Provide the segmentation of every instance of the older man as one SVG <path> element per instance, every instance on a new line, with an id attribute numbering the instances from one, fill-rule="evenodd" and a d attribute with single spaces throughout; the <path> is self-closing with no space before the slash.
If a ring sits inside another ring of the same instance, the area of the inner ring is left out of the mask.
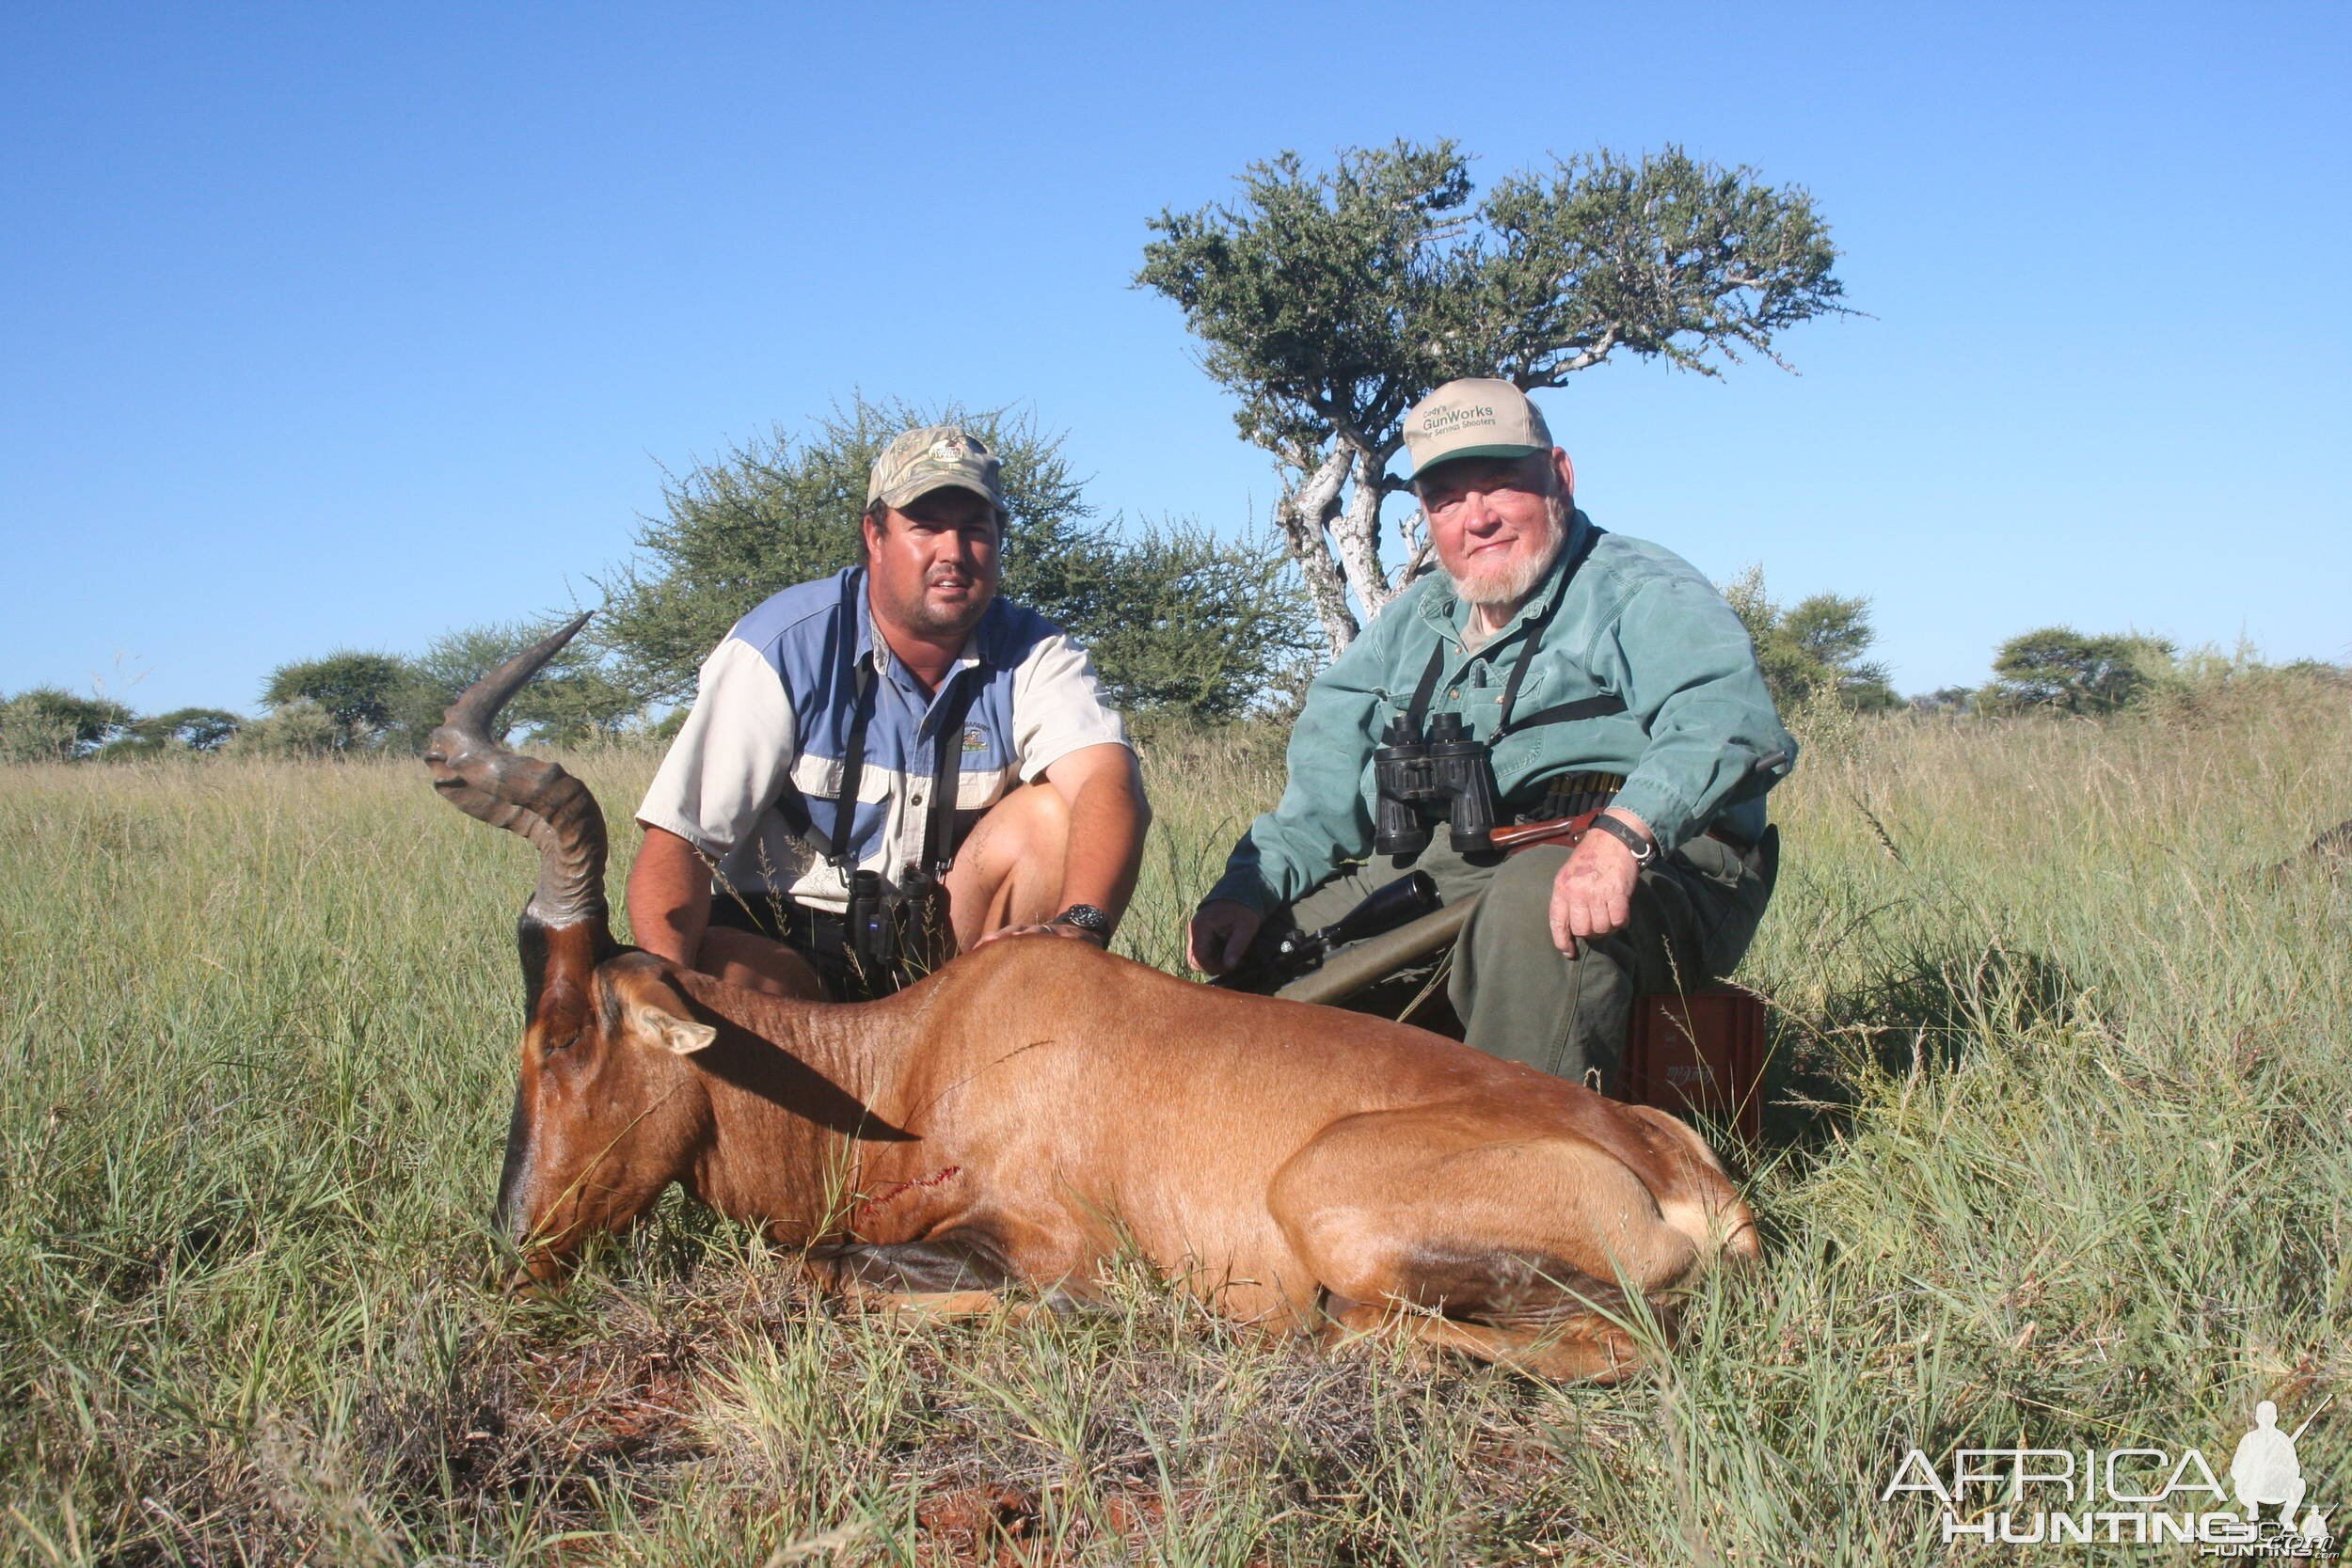
<path id="1" fill-rule="evenodd" d="M 1526 396 L 1506 382 L 1473 378 L 1441 386 L 1406 418 L 1414 484 L 1441 571 L 1407 588 L 1311 687 L 1289 747 L 1289 784 L 1278 807 L 1252 824 L 1191 923 L 1194 966 L 1220 974 L 1264 952 L 1279 929 L 1327 925 L 1378 884 L 1416 869 L 1429 871 L 1448 902 L 1483 895 L 1454 956 L 1448 991 L 1474 1047 L 1615 1090 L 1631 1001 L 1637 992 L 1692 987 L 1730 971 L 1745 950 L 1770 895 L 1776 847 L 1762 798 L 1792 764 L 1796 747 L 1778 722 L 1747 635 L 1726 603 L 1693 567 L 1659 546 L 1601 531 L 1573 505 L 1574 468 Z M 1375 749 L 1400 718 L 1414 731 L 1447 714 L 1489 749 L 1501 821 L 1551 819 L 1606 807 L 1575 848 L 1455 852 L 1442 825 L 1419 855 L 1375 856 Z"/>
<path id="2" fill-rule="evenodd" d="M 779 593 L 744 616 L 702 666 L 697 700 L 637 815 L 646 835 L 628 882 L 628 905 L 638 943 L 661 956 L 755 989 L 850 999 L 882 994 L 972 944 L 1020 932 L 1107 943 L 1134 887 L 1149 812 L 1120 718 L 1102 704 L 1089 658 L 1057 626 L 996 597 L 1006 510 L 996 455 L 959 426 L 908 430 L 890 444 L 871 469 L 858 567 Z"/>

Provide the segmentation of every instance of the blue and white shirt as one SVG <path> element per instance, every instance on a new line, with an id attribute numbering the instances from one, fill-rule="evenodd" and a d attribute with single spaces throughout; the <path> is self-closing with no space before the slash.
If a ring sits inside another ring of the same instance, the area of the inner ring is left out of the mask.
<path id="1" fill-rule="evenodd" d="M 636 816 L 641 823 L 677 834 L 715 861 L 720 886 L 745 895 L 783 894 L 810 906 L 839 911 L 848 901 L 844 879 L 829 860 L 859 664 L 873 663 L 874 689 L 850 847 L 857 864 L 898 887 L 921 863 L 938 769 L 938 725 L 957 683 L 977 683 L 958 734 L 943 738 L 961 754 L 955 810 L 970 818 L 1081 747 L 1127 741 L 1120 718 L 1103 705 L 1089 657 L 1053 622 L 998 597 L 991 602 L 938 692 L 929 696 L 874 633 L 863 566 L 784 590 L 744 616 L 701 666 L 697 698 Z"/>

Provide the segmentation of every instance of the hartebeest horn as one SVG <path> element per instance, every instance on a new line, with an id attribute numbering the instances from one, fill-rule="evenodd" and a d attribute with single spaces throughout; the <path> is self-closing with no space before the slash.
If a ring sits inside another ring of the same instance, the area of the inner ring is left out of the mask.
<path id="1" fill-rule="evenodd" d="M 489 726 L 509 700 L 578 633 L 591 616 L 584 612 L 535 644 L 510 658 L 469 688 L 445 712 L 443 724 L 433 732 L 424 756 L 437 790 L 461 810 L 487 823 L 520 833 L 538 847 L 543 858 L 537 886 L 524 915 L 550 928 L 593 925 L 597 951 L 609 944 L 603 879 L 608 839 L 602 814 L 589 788 L 554 763 L 511 752 L 490 736 Z"/>

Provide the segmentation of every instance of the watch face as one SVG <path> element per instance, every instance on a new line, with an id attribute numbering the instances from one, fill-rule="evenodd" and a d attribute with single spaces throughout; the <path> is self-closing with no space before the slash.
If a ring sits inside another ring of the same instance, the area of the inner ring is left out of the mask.
<path id="1" fill-rule="evenodd" d="M 1106 933 L 1110 923 L 1106 913 L 1096 907 L 1082 904 L 1072 906 L 1055 918 L 1056 922 L 1069 925 L 1083 930 L 1097 934 Z"/>

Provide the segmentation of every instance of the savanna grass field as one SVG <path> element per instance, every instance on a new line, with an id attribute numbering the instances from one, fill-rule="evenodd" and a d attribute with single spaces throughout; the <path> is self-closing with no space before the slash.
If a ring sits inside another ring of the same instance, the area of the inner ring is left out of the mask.
<path id="1" fill-rule="evenodd" d="M 793 1258 L 675 1199 L 548 1300 L 500 1294 L 488 1227 L 520 1026 L 512 923 L 534 876 L 531 849 L 447 808 L 415 760 L 8 768 L 0 778 L 0 1557 L 12 1563 L 865 1564 L 926 1562 L 1883 1564 L 1947 1560 L 1930 1501 L 1881 1497 L 1903 1451 L 1979 1447 L 2201 1449 L 2219 1469 L 2264 1397 L 2296 1425 L 2311 1502 L 2352 1523 L 2352 863 L 2305 847 L 2352 813 L 2352 691 L 2287 674 L 2241 680 L 2112 721 L 1799 718 L 1807 753 L 1773 802 L 1786 843 L 1777 899 L 1739 977 L 1770 998 L 1774 1064 L 1767 1141 L 1738 1162 L 1769 1241 L 1761 1271 L 1703 1287 L 1674 1351 L 1619 1386 L 1554 1386 L 1500 1370 L 1317 1348 L 1222 1323 L 1128 1270 L 1103 1312 L 912 1325 L 819 1299 Z M 1159 735 L 1145 750 L 1157 823 L 1124 951 L 1176 968 L 1184 914 L 1235 832 L 1279 790 L 1281 734 L 1270 727 Z M 568 755 L 615 823 L 616 883 L 636 839 L 628 819 L 658 755 L 622 747 Z M 2174 1560 L 2196 1549 L 2061 1545 L 1963 1552 L 2002 1561 Z"/>

